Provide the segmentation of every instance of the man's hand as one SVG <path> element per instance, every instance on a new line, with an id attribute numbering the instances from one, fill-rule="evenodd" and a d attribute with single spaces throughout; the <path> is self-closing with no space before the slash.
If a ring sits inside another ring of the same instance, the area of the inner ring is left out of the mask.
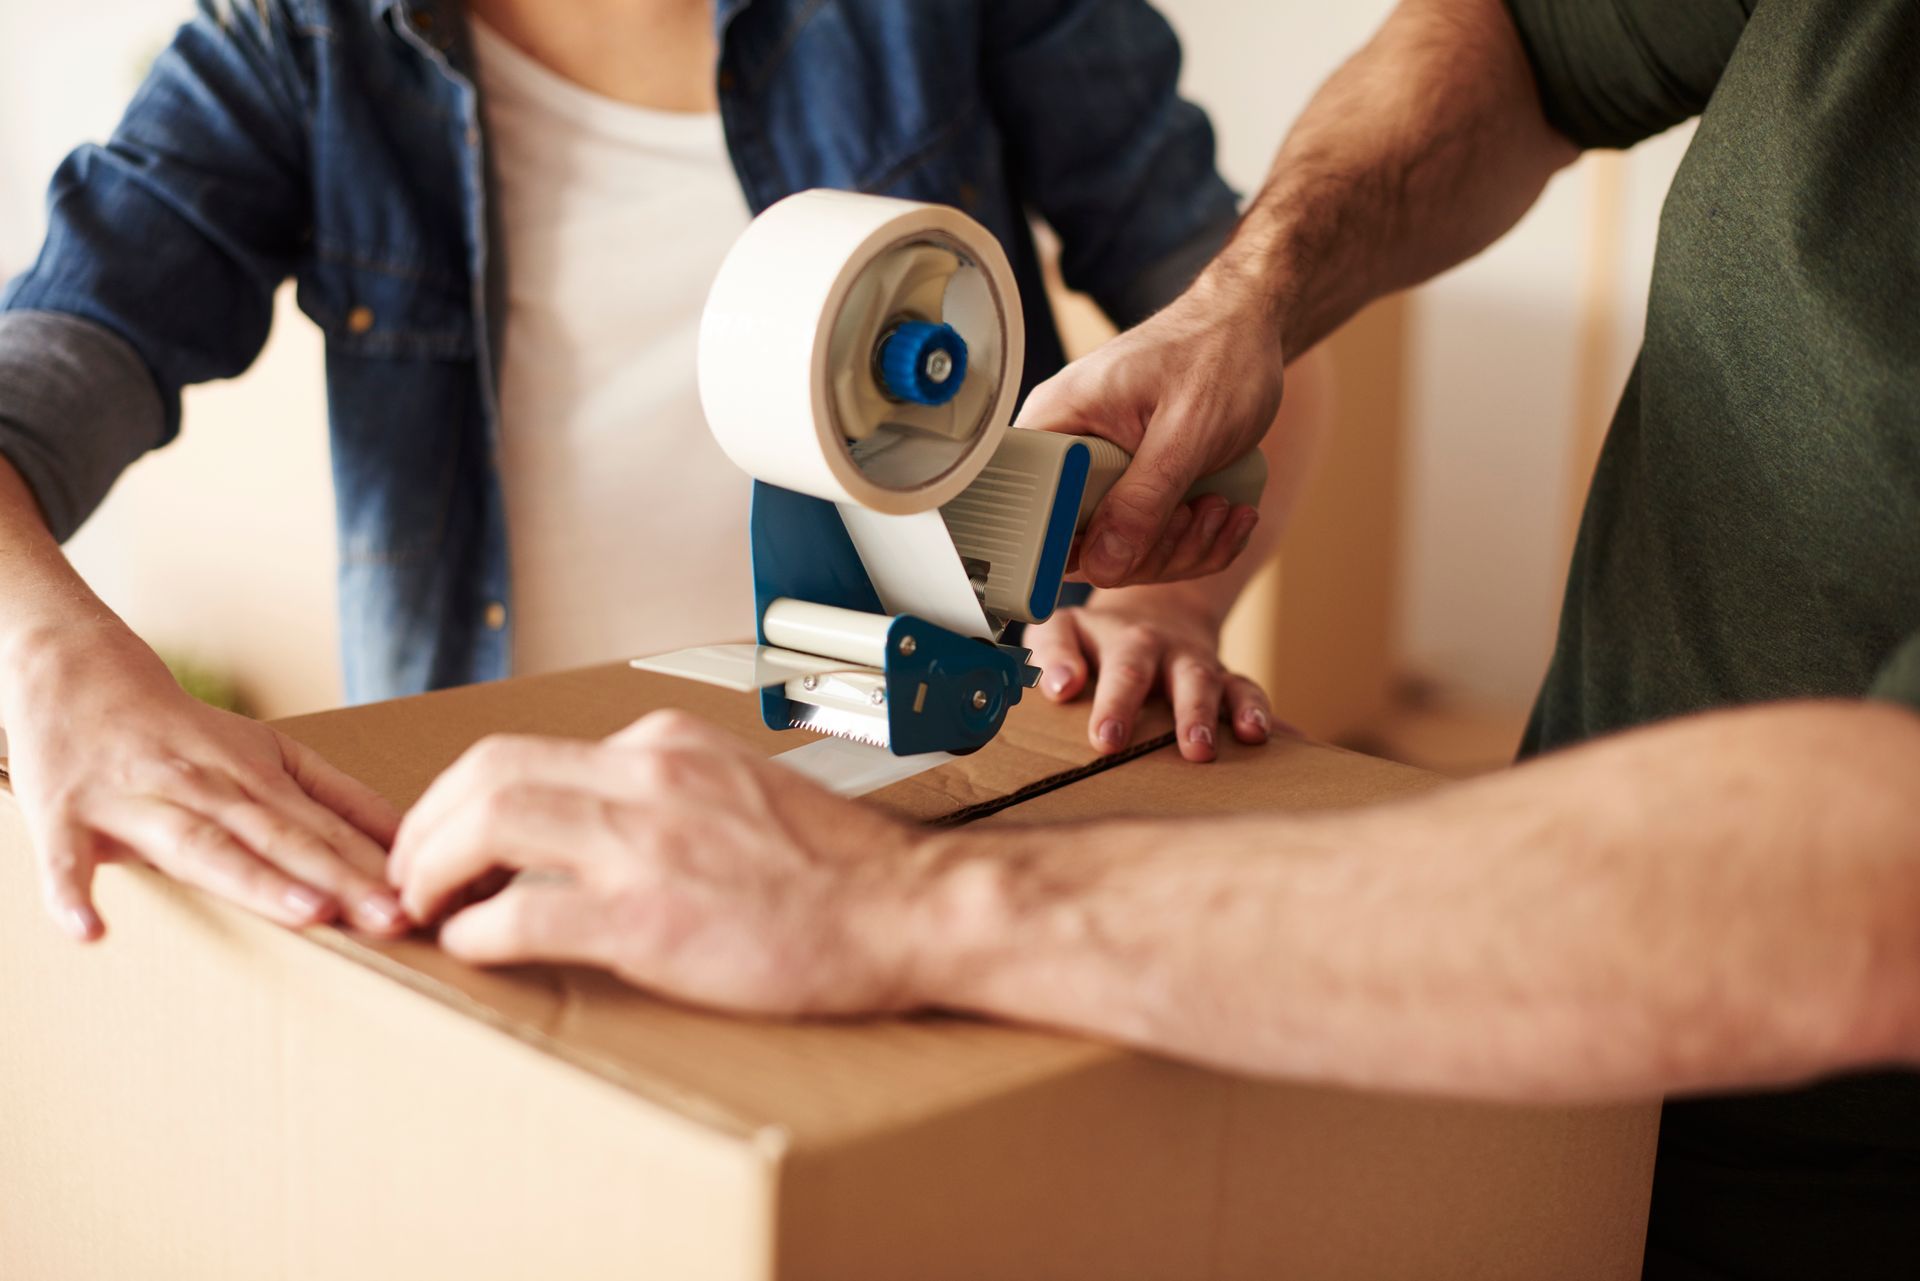
<path id="1" fill-rule="evenodd" d="M 1216 573 L 1245 543 L 1259 514 L 1250 508 L 1183 506 L 1181 498 L 1198 478 L 1227 465 L 1254 448 L 1274 421 L 1282 394 L 1283 362 L 1278 331 L 1257 290 L 1235 284 L 1228 269 L 1213 270 L 1170 307 L 1066 368 L 1030 393 L 1017 426 L 1104 437 L 1134 454 L 1134 461 L 1100 504 L 1079 543 L 1079 573 L 1098 587 L 1169 580 Z"/>
<path id="2" fill-rule="evenodd" d="M 1046 623 L 1028 627 L 1024 641 L 1043 673 L 1040 689 L 1049 699 L 1061 703 L 1081 695 L 1094 673 L 1089 739 L 1104 755 L 1119 751 L 1131 741 L 1134 724 L 1144 702 L 1153 692 L 1163 692 L 1174 709 L 1178 747 L 1187 761 L 1204 762 L 1216 758 L 1216 728 L 1224 710 L 1232 733 L 1243 743 L 1262 743 L 1268 736 L 1272 719 L 1267 696 L 1256 682 L 1225 670 L 1218 657 L 1220 622 L 1203 595 L 1184 584 L 1098 592 L 1086 608 L 1061 610 Z"/>
<path id="3" fill-rule="evenodd" d="M 904 891 L 924 872 L 911 829 L 838 797 L 754 754 L 740 742 L 680 712 L 656 712 L 601 743 L 501 736 L 481 742 L 437 780 L 403 822 L 389 873 L 411 915 L 424 922 L 445 918 L 439 937 L 446 951 L 475 965 L 568 961 L 603 968 L 640 987 L 731 1011 L 782 1015 L 863 1013 L 911 1006 L 906 950 L 913 931 Z M 525 873 L 494 896 L 464 907 L 470 891 L 503 871 Z"/>
<path id="4" fill-rule="evenodd" d="M 59 926 L 79 940 L 94 940 L 105 932 L 90 895 L 94 868 L 101 862 L 131 856 L 289 927 L 301 927 L 340 917 L 368 933 L 395 934 L 406 927 L 398 902 L 383 882 L 384 847 L 394 833 L 399 817 L 383 800 L 300 744 L 261 723 L 204 706 L 183 692 L 151 651 L 118 625 L 68 629 L 14 646 L 0 672 L 0 702 L 6 707 L 12 783 L 40 863 L 45 901 Z"/>

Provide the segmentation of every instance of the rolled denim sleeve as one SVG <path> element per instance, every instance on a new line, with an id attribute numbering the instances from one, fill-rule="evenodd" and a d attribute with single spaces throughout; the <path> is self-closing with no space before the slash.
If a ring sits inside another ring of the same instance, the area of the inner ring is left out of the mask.
<path id="1" fill-rule="evenodd" d="M 0 295 L 6 345 L 0 356 L 0 445 L 32 484 L 50 519 L 71 533 L 139 448 L 162 444 L 178 430 L 180 389 L 192 383 L 236 375 L 251 363 L 268 337 L 274 291 L 290 272 L 310 219 L 298 67 L 301 19 L 280 4 L 235 4 L 219 15 L 206 2 L 157 59 L 108 143 L 80 147 L 59 167 L 48 195 L 48 232 L 37 260 Z M 139 399 L 128 356 L 137 361 L 159 406 L 158 426 L 122 411 Z"/>
<path id="2" fill-rule="evenodd" d="M 1179 96 L 1180 44 L 1166 20 L 1145 0 L 1006 0 L 990 11 L 987 78 L 990 97 L 1026 200 L 1060 234 L 1065 282 L 1091 295 L 1122 328 L 1140 321 L 1176 296 L 1228 238 L 1237 218 L 1237 196 L 1216 170 L 1213 131 L 1204 111 Z"/>

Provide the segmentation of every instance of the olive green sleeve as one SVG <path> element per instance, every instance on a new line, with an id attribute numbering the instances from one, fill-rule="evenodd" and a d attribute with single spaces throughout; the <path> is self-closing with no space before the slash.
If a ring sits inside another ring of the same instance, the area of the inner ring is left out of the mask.
<path id="1" fill-rule="evenodd" d="M 1869 692 L 1869 697 L 1877 700 L 1901 703 L 1920 711 L 1920 633 L 1916 633 L 1896 648 L 1881 668 Z"/>
<path id="2" fill-rule="evenodd" d="M 1755 0 L 1506 0 L 1535 74 L 1549 123 L 1581 147 L 1628 147 L 1701 113 L 1741 36 Z"/>

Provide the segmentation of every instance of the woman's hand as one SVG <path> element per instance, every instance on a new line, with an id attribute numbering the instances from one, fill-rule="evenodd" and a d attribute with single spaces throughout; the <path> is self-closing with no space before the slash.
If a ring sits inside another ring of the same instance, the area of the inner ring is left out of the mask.
<path id="1" fill-rule="evenodd" d="M 208 707 L 184 693 L 155 655 L 120 625 L 55 629 L 12 644 L 0 665 L 0 700 L 9 740 L 11 780 L 38 858 L 46 904 L 61 928 L 79 940 L 93 940 L 105 931 L 90 894 L 98 863 L 131 856 L 291 928 L 342 918 L 359 929 L 392 936 L 408 925 L 384 878 L 385 849 L 397 830 L 398 815 L 386 802 L 300 744 L 261 723 Z"/>
<path id="2" fill-rule="evenodd" d="M 1175 712 L 1178 749 L 1188 761 L 1203 762 L 1216 758 L 1216 727 L 1224 711 L 1234 737 L 1245 743 L 1265 742 L 1272 722 L 1267 696 L 1256 682 L 1225 670 L 1218 657 L 1220 618 L 1203 591 L 1177 584 L 1097 592 L 1086 607 L 1058 611 L 1047 623 L 1027 627 L 1024 644 L 1033 650 L 1032 662 L 1043 670 L 1039 689 L 1055 703 L 1074 699 L 1094 681 L 1089 740 L 1103 755 L 1119 751 L 1130 742 L 1139 712 L 1151 693 L 1164 691 Z"/>

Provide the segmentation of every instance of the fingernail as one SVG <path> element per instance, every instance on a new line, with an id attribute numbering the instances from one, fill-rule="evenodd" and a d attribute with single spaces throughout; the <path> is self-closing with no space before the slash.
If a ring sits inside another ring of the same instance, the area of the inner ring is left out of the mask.
<path id="1" fill-rule="evenodd" d="M 1058 696 L 1065 690 L 1069 682 L 1068 672 L 1056 670 L 1047 674 L 1043 681 L 1043 688 L 1046 693 L 1053 696 Z"/>
<path id="2" fill-rule="evenodd" d="M 1123 576 L 1131 567 L 1133 556 L 1131 548 L 1125 539 L 1112 532 L 1100 534 L 1087 556 L 1087 569 L 1100 577 L 1115 578 Z"/>
<path id="3" fill-rule="evenodd" d="M 1244 550 L 1250 541 L 1252 534 L 1260 521 L 1260 514 L 1256 511 L 1249 511 L 1239 522 L 1240 529 L 1235 538 L 1235 544 L 1236 550 Z"/>
<path id="4" fill-rule="evenodd" d="M 397 900 L 387 895 L 374 894 L 366 897 L 360 904 L 361 915 L 370 920 L 377 929 L 386 930 L 396 927 L 404 918 L 404 913 Z"/>
<path id="5" fill-rule="evenodd" d="M 1126 730 L 1124 724 L 1118 719 L 1109 718 L 1101 723 L 1097 731 L 1097 736 L 1101 744 L 1109 748 L 1117 748 L 1124 745 L 1126 738 Z"/>
<path id="6" fill-rule="evenodd" d="M 1213 729 L 1210 725 L 1203 723 L 1194 725 L 1188 732 L 1188 741 L 1193 744 L 1210 747 L 1214 744 L 1215 737 Z"/>
<path id="7" fill-rule="evenodd" d="M 1242 717 L 1243 723 L 1257 732 L 1264 734 L 1269 732 L 1270 728 L 1269 718 L 1265 712 L 1257 708 L 1248 710 Z"/>
<path id="8" fill-rule="evenodd" d="M 78 940 L 87 941 L 97 937 L 103 928 L 99 916 L 91 907 L 81 906 L 74 906 L 64 909 L 61 915 L 66 929 Z"/>
<path id="9" fill-rule="evenodd" d="M 1210 545 L 1218 536 L 1230 511 L 1228 507 L 1211 507 L 1201 520 L 1201 540 L 1203 545 Z"/>
<path id="10" fill-rule="evenodd" d="M 284 892 L 283 901 L 289 910 L 302 917 L 309 918 L 318 917 L 327 906 L 329 901 L 326 895 L 308 886 L 297 885 Z"/>

